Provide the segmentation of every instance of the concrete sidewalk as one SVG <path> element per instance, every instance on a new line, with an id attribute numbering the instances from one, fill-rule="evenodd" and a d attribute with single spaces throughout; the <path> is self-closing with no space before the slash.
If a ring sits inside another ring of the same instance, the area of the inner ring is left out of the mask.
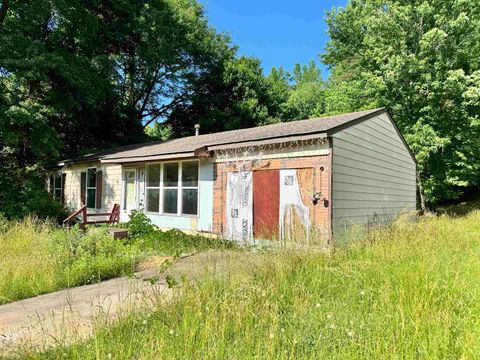
<path id="1" fill-rule="evenodd" d="M 165 275 L 160 272 L 160 267 L 144 269 L 135 273 L 133 277 L 120 277 L 94 284 L 67 289 L 43 295 L 6 304 L 0 306 L 0 356 L 12 354 L 12 350 L 21 346 L 45 346 L 54 345 L 68 338 L 78 339 L 88 336 L 91 332 L 95 321 L 102 319 L 107 321 L 112 320 L 120 313 L 137 308 L 151 307 L 161 299 L 169 300 L 173 290 L 168 288 Z"/>
<path id="2" fill-rule="evenodd" d="M 169 258 L 154 259 L 141 264 L 138 271 L 131 277 L 120 277 L 94 284 L 77 287 L 14 302 L 0 306 L 0 358 L 4 355 L 13 355 L 18 347 L 23 346 L 44 347 L 73 342 L 89 336 L 98 321 L 113 321 L 119 315 L 134 309 L 150 309 L 161 302 L 170 300 L 177 288 L 170 289 L 167 285 L 167 277 L 173 277 L 179 285 L 183 281 L 195 282 L 207 273 L 216 276 L 222 276 L 246 266 L 253 266 L 258 254 L 233 251 L 217 251 L 211 250 L 179 259 L 164 272 L 161 271 L 161 263 Z"/>

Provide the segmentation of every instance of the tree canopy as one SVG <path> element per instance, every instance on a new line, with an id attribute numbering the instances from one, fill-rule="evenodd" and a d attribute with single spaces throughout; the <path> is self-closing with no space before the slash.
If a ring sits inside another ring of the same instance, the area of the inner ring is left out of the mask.
<path id="1" fill-rule="evenodd" d="M 192 134 L 194 124 L 199 123 L 203 133 L 249 127 L 283 121 L 289 121 L 383 106 L 388 106 L 419 161 L 420 180 L 429 203 L 433 204 L 457 197 L 470 188 L 479 186 L 480 150 L 480 3 L 474 1 L 420 0 L 350 0 L 345 7 L 334 9 L 327 14 L 330 40 L 321 60 L 331 68 L 328 80 L 323 82 L 318 63 L 296 64 L 291 72 L 275 67 L 265 77 L 260 61 L 253 57 L 238 55 L 237 48 L 226 35 L 210 26 L 201 5 L 195 0 L 125 0 L 101 1 L 61 0 L 0 0 L 0 211 L 15 216 L 50 206 L 41 194 L 44 167 L 55 160 L 84 152 L 153 139 L 163 140 Z"/>
<path id="2" fill-rule="evenodd" d="M 388 105 L 419 162 L 420 177 L 428 202 L 435 203 L 458 197 L 468 188 L 479 184 L 480 157 L 480 66 L 480 3 L 475 1 L 421 0 L 404 1 L 350 0 L 346 7 L 332 10 L 328 15 L 327 20 L 331 39 L 322 60 L 331 67 L 331 74 L 326 87 L 326 113 L 335 113 Z"/>

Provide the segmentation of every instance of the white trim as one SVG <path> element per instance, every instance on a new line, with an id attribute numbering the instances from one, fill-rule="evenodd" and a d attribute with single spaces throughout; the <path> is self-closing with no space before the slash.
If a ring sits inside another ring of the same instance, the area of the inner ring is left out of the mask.
<path id="1" fill-rule="evenodd" d="M 88 209 L 96 209 L 97 199 L 97 174 L 98 168 L 96 167 L 88 167 L 86 170 L 86 174 L 85 201 L 85 205 L 86 205 Z M 95 203 L 93 208 L 89 207 L 88 206 L 88 190 L 94 189 L 95 191 Z M 95 171 L 95 185 L 94 187 L 90 187 L 88 186 L 89 182 L 89 171 L 90 169 L 94 169 Z"/>
<path id="2" fill-rule="evenodd" d="M 181 159 L 190 159 L 195 157 L 195 152 L 186 152 L 184 153 L 177 153 L 160 155 L 144 156 L 129 157 L 113 158 L 100 159 L 100 163 L 124 163 L 147 162 L 159 162 L 163 160 L 170 160 L 175 159 L 174 162 L 178 161 Z"/>
<path id="3" fill-rule="evenodd" d="M 62 199 L 64 194 L 63 193 L 63 188 L 64 190 L 63 183 L 63 172 L 61 171 L 54 171 L 53 174 L 53 185 L 52 194 L 54 199 L 61 202 Z M 56 179 L 57 175 L 60 179 L 60 187 L 56 187 Z M 59 190 L 60 190 L 60 196 L 58 199 L 56 196 L 56 191 Z"/>
<path id="4" fill-rule="evenodd" d="M 268 154 L 263 154 L 261 157 L 262 160 L 273 159 L 289 158 L 304 157 L 308 157 L 324 155 L 329 155 L 330 151 L 327 147 L 327 149 L 317 149 L 293 151 L 291 150 L 288 152 L 280 153 L 282 152 L 275 152 Z M 233 161 L 242 161 L 259 160 L 259 154 L 254 154 L 244 157 L 223 157 L 216 156 L 213 162 L 218 163 Z"/>
<path id="5" fill-rule="evenodd" d="M 122 183 L 121 208 L 121 213 L 122 221 L 128 221 L 128 217 L 129 213 L 132 209 L 125 209 L 125 204 L 126 196 L 125 192 L 126 188 L 126 172 L 135 172 L 134 179 L 134 200 L 135 204 L 133 209 L 138 209 L 139 192 L 138 185 L 138 169 L 135 167 L 128 167 L 126 168 L 122 168 Z"/>

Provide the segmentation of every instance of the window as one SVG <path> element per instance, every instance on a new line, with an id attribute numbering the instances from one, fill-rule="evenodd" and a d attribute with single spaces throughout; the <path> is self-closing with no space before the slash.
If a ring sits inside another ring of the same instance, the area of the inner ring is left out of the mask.
<path id="1" fill-rule="evenodd" d="M 198 175 L 199 171 L 198 162 L 182 162 L 182 182 L 181 186 L 182 190 L 182 213 L 190 215 L 196 215 L 198 211 Z"/>
<path id="2" fill-rule="evenodd" d="M 62 197 L 62 173 L 58 172 L 55 172 L 54 177 L 54 196 L 57 200 L 61 201 Z"/>
<path id="3" fill-rule="evenodd" d="M 165 163 L 163 166 L 163 179 L 162 183 L 163 187 L 163 207 L 162 212 L 168 214 L 178 214 L 178 201 L 179 179 L 180 176 L 179 171 L 179 163 Z"/>
<path id="4" fill-rule="evenodd" d="M 97 177 L 97 169 L 95 168 L 89 168 L 88 170 L 87 168 L 86 200 L 87 208 L 96 208 L 96 195 L 97 191 L 96 187 Z"/>
<path id="5" fill-rule="evenodd" d="M 148 165 L 147 168 L 146 194 L 146 201 L 147 205 L 146 208 L 148 212 L 159 212 L 160 187 L 160 180 L 161 168 L 160 164 L 154 164 L 152 165 Z"/>
<path id="6" fill-rule="evenodd" d="M 50 176 L 50 192 L 55 199 L 59 201 L 63 200 L 62 199 L 63 183 L 62 185 L 63 180 L 61 172 L 53 172 Z"/>
<path id="7" fill-rule="evenodd" d="M 186 215 L 198 215 L 198 180 L 199 166 L 198 161 L 183 161 L 181 162 L 169 162 L 161 164 L 155 164 L 147 165 L 146 198 L 146 208 L 148 212 L 156 212 L 165 214 Z"/>

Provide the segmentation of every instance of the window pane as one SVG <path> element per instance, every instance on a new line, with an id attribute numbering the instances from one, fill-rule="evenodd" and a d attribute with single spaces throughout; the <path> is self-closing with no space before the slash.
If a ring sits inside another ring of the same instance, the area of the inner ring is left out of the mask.
<path id="1" fill-rule="evenodd" d="M 60 187 L 61 189 L 61 183 L 62 175 L 60 173 L 56 173 L 55 176 L 55 188 L 59 189 Z"/>
<path id="2" fill-rule="evenodd" d="M 95 208 L 96 206 L 96 189 L 87 189 L 87 207 L 90 208 Z"/>
<path id="3" fill-rule="evenodd" d="M 177 187 L 178 185 L 178 163 L 166 163 L 164 164 L 163 185 L 166 187 Z"/>
<path id="4" fill-rule="evenodd" d="M 196 215 L 197 213 L 198 201 L 198 190 L 196 189 L 185 189 L 183 190 L 182 201 L 182 214 Z"/>
<path id="5" fill-rule="evenodd" d="M 135 171 L 126 171 L 125 174 L 124 200 L 124 210 L 130 210 L 134 208 L 135 206 Z"/>
<path id="6" fill-rule="evenodd" d="M 153 165 L 148 165 L 147 187 L 159 187 L 160 181 L 160 164 L 157 164 Z"/>
<path id="7" fill-rule="evenodd" d="M 164 189 L 163 202 L 163 211 L 164 213 L 175 214 L 177 213 L 177 208 L 178 190 L 176 189 Z"/>
<path id="8" fill-rule="evenodd" d="M 88 169 L 88 173 L 87 176 L 88 178 L 87 183 L 87 187 L 96 187 L 96 169 Z"/>
<path id="9" fill-rule="evenodd" d="M 147 211 L 150 212 L 159 212 L 159 190 L 157 189 L 147 189 Z"/>
<path id="10" fill-rule="evenodd" d="M 56 189 L 54 193 L 55 197 L 57 200 L 61 200 L 61 189 Z"/>
<path id="11" fill-rule="evenodd" d="M 187 187 L 197 187 L 198 185 L 198 162 L 185 162 L 183 163 L 182 164 L 182 186 Z"/>

